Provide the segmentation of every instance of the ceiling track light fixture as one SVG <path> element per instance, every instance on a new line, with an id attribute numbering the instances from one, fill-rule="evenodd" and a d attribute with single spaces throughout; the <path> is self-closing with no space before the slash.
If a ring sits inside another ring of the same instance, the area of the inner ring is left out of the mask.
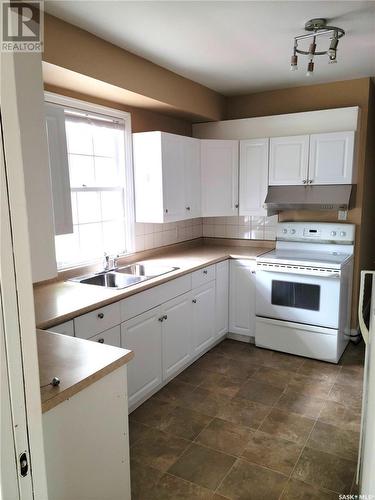
<path id="1" fill-rule="evenodd" d="M 294 37 L 293 53 L 291 57 L 291 65 L 290 69 L 294 71 L 298 69 L 298 54 L 307 56 L 308 60 L 307 71 L 306 75 L 311 76 L 314 71 L 314 57 L 319 56 L 328 55 L 328 63 L 337 63 L 337 50 L 339 39 L 345 35 L 345 31 L 341 28 L 327 25 L 327 20 L 322 18 L 308 20 L 305 25 L 305 30 L 312 33 L 310 33 Z M 327 37 L 328 35 L 330 39 L 330 44 L 328 49 L 323 51 L 321 50 L 317 51 L 317 39 L 320 37 Z M 299 48 L 299 42 L 304 41 L 305 40 L 311 40 L 307 51 Z"/>

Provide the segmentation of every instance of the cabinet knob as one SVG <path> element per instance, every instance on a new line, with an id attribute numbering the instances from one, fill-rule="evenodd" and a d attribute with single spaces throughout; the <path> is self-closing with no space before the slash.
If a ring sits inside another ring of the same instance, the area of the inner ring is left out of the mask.
<path id="1" fill-rule="evenodd" d="M 98 343 L 100 343 L 104 344 L 104 338 L 100 338 L 99 340 L 98 338 Z"/>
<path id="2" fill-rule="evenodd" d="M 163 317 L 164 320 L 167 320 L 168 318 L 167 314 L 166 316 L 165 314 Z"/>
<path id="3" fill-rule="evenodd" d="M 311 178 L 308 182 L 310 183 L 308 184 L 312 184 L 313 182 L 313 180 Z"/>
<path id="4" fill-rule="evenodd" d="M 208 274 L 208 270 L 204 269 L 206 270 L 203 270 L 203 274 L 207 275 Z"/>
<path id="5" fill-rule="evenodd" d="M 235 205 L 235 208 L 239 208 L 239 204 L 237 202 Z"/>
<path id="6" fill-rule="evenodd" d="M 308 183 L 307 182 L 307 180 L 305 179 L 301 182 L 304 184 Z"/>
<path id="7" fill-rule="evenodd" d="M 99 319 L 103 319 L 104 317 L 104 313 L 100 313 L 97 315 Z"/>
<path id="8" fill-rule="evenodd" d="M 193 299 L 192 302 L 193 303 L 195 304 L 197 301 L 196 299 Z"/>
<path id="9" fill-rule="evenodd" d="M 158 318 L 158 321 L 163 322 L 164 318 L 164 316 L 162 316 Z"/>
<path id="10" fill-rule="evenodd" d="M 165 212 L 166 213 L 168 213 L 168 209 L 166 207 Z"/>
<path id="11" fill-rule="evenodd" d="M 190 209 L 190 206 L 186 206 L 186 210 L 189 211 L 190 211 L 191 207 Z"/>

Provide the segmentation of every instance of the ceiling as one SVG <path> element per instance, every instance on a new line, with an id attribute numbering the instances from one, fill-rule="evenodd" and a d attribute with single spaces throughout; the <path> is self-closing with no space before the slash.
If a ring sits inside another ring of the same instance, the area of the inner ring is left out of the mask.
<path id="1" fill-rule="evenodd" d="M 46 0 L 46 11 L 100 37 L 181 75 L 226 95 L 242 94 L 280 88 L 349 79 L 375 75 L 375 1 L 181 1 L 84 1 Z M 301 61 L 299 70 L 295 72 L 288 71 L 294 35 L 302 34 L 305 21 L 315 17 L 326 17 L 332 24 L 343 28 L 347 34 L 339 43 L 338 64 L 327 64 L 327 57 L 317 57 L 314 76 L 306 77 L 306 61 Z"/>

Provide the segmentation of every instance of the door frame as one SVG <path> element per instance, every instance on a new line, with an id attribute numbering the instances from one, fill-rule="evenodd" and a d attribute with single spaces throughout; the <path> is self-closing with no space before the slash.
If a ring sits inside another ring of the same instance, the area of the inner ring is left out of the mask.
<path id="1" fill-rule="evenodd" d="M 33 69 L 41 73 L 41 54 L 1 53 L 1 99 L 0 104 L 1 130 L 1 268 L 0 275 L 2 310 L 2 337 L 6 358 L 6 371 L 9 384 L 8 399 L 10 404 L 15 462 L 13 466 L 17 476 L 19 495 L 20 500 L 38 499 L 43 500 L 48 498 L 47 490 L 42 425 L 42 416 L 33 294 L 27 212 L 24 179 L 24 170 L 27 166 L 27 159 L 25 155 L 24 140 L 29 131 L 21 129 L 20 114 L 27 112 L 19 106 L 19 99 L 27 82 L 17 76 L 26 56 L 37 58 Z M 27 456 L 29 465 L 28 474 L 22 478 L 20 474 L 19 456 L 25 451 Z"/>

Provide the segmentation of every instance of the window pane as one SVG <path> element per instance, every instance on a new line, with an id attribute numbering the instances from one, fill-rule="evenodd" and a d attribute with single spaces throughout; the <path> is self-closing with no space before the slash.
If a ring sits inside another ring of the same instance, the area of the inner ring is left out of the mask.
<path id="1" fill-rule="evenodd" d="M 116 159 L 115 158 L 95 157 L 95 168 L 96 184 L 97 186 L 108 187 L 117 186 L 121 184 L 121 180 L 119 177 L 119 171 Z"/>
<path id="2" fill-rule="evenodd" d="M 59 235 L 55 237 L 56 251 L 56 259 L 58 264 L 65 264 L 77 262 L 80 260 L 79 240 L 78 229 L 75 225 L 73 234 Z"/>
<path id="3" fill-rule="evenodd" d="M 67 118 L 66 124 L 67 146 L 69 153 L 83 154 L 88 155 L 93 155 L 93 142 L 91 126 L 90 124 L 79 121 L 78 122 L 70 121 Z"/>
<path id="4" fill-rule="evenodd" d="M 72 192 L 71 195 L 72 216 L 73 220 L 73 224 L 76 225 L 78 224 L 78 219 L 77 200 L 77 196 L 75 192 Z"/>
<path id="5" fill-rule="evenodd" d="M 122 253 L 126 251 L 125 238 L 125 232 L 124 221 L 123 220 L 119 221 L 103 222 L 103 234 L 105 245 L 105 251 L 111 253 Z"/>
<path id="6" fill-rule="evenodd" d="M 93 130 L 92 128 L 93 135 L 94 155 L 110 157 L 115 158 L 117 155 L 119 135 L 119 131 L 113 127 L 97 126 L 93 125 Z"/>
<path id="7" fill-rule="evenodd" d="M 77 192 L 77 200 L 78 220 L 79 224 L 87 223 L 92 222 L 98 222 L 101 220 L 100 201 L 100 196 L 98 192 Z"/>
<path id="8" fill-rule="evenodd" d="M 70 181 L 71 187 L 76 187 L 91 186 L 91 187 L 95 185 L 95 177 L 94 162 L 93 157 L 89 156 L 79 155 L 73 154 L 69 154 L 69 161 Z"/>
<path id="9" fill-rule="evenodd" d="M 81 257 L 82 261 L 86 261 L 100 257 L 104 252 L 103 240 L 102 225 L 101 223 L 96 223 L 94 224 L 88 224 L 80 225 L 79 228 L 80 241 Z"/>
<path id="10" fill-rule="evenodd" d="M 104 191 L 101 192 L 102 214 L 102 221 L 108 220 L 119 219 L 123 219 L 124 215 L 123 198 L 123 191 Z"/>

